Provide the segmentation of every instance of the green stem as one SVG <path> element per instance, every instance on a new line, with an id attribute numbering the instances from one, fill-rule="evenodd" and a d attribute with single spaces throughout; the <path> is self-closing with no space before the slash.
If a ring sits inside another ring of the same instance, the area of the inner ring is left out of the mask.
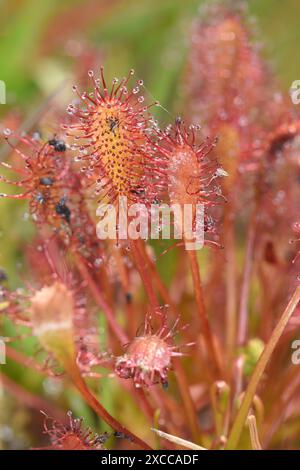
<path id="1" fill-rule="evenodd" d="M 259 359 L 250 380 L 241 405 L 235 419 L 227 442 L 226 449 L 231 450 L 237 447 L 250 408 L 259 383 L 261 379 L 266 367 L 277 344 L 300 299 L 300 284 L 296 289 L 283 314 L 274 330 Z"/>

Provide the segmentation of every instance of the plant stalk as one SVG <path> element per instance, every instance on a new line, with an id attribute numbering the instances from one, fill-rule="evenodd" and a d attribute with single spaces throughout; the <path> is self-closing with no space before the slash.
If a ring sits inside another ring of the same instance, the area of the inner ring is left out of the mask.
<path id="1" fill-rule="evenodd" d="M 195 297 L 198 310 L 199 317 L 203 330 L 203 334 L 207 349 L 207 352 L 211 360 L 212 365 L 214 370 L 214 375 L 219 379 L 221 375 L 221 366 L 214 340 L 207 315 L 205 306 L 204 301 L 202 285 L 198 261 L 195 250 L 187 250 L 189 260 L 190 264 L 194 288 Z"/>
<path id="2" fill-rule="evenodd" d="M 187 380 L 184 371 L 179 360 L 173 360 L 173 363 L 178 386 L 183 402 L 186 414 L 194 439 L 199 439 L 200 432 L 197 415 L 194 403 L 190 394 Z M 140 249 L 139 244 L 135 241 L 131 241 L 131 247 L 136 265 L 144 285 L 145 290 L 149 300 L 151 307 L 154 312 L 160 307 L 151 281 L 151 277 L 149 274 L 148 268 L 143 257 L 143 253 Z"/>
<path id="3" fill-rule="evenodd" d="M 300 284 L 296 289 L 293 295 L 280 319 L 262 353 L 256 365 L 247 388 L 241 405 L 235 419 L 225 448 L 231 450 L 236 449 L 250 408 L 259 383 L 262 377 L 266 367 L 277 344 L 298 303 L 300 299 Z"/>
<path id="4" fill-rule="evenodd" d="M 151 450 L 151 447 L 142 440 L 132 433 L 125 427 L 109 414 L 105 409 L 98 401 L 88 388 L 84 380 L 83 380 L 76 364 L 71 364 L 67 369 L 68 374 L 72 379 L 74 384 L 84 399 L 91 407 L 101 419 L 102 419 L 114 429 L 127 437 L 134 443 L 144 450 Z"/>
<path id="5" fill-rule="evenodd" d="M 126 334 L 123 330 L 118 324 L 115 318 L 114 313 L 111 308 L 105 300 L 102 293 L 99 289 L 97 285 L 86 266 L 79 256 L 75 254 L 76 263 L 82 277 L 86 281 L 89 288 L 95 300 L 100 307 L 103 311 L 111 329 L 122 344 L 127 344 L 129 340 Z"/>

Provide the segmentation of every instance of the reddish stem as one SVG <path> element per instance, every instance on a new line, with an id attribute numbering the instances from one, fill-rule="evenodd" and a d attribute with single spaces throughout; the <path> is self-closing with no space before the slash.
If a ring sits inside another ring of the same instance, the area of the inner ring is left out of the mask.
<path id="1" fill-rule="evenodd" d="M 126 344 L 129 340 L 126 334 L 118 324 L 115 318 L 113 310 L 111 308 L 105 300 L 102 293 L 94 280 L 85 264 L 81 259 L 79 255 L 75 254 L 75 258 L 78 269 L 82 277 L 86 282 L 95 300 L 100 307 L 103 311 L 110 326 L 112 330 L 122 344 Z"/>
<path id="2" fill-rule="evenodd" d="M 126 302 L 125 306 L 126 310 L 127 328 L 127 332 L 129 336 L 134 336 L 136 329 L 136 319 L 134 313 L 133 305 L 131 301 L 130 282 L 128 271 L 125 260 L 124 253 L 122 253 L 121 249 L 116 248 L 113 242 L 111 247 L 118 271 L 120 280 L 125 296 L 124 295 Z"/>
<path id="3" fill-rule="evenodd" d="M 214 375 L 220 378 L 221 372 L 221 366 L 220 362 L 209 323 L 204 302 L 203 294 L 202 285 L 199 267 L 197 258 L 195 250 L 187 250 L 188 257 L 190 262 L 191 270 L 193 281 L 196 302 L 197 304 L 199 317 L 203 330 L 204 338 L 209 356 L 211 360 L 214 370 Z"/>
<path id="4" fill-rule="evenodd" d="M 235 236 L 235 232 L 234 215 L 229 206 L 227 211 L 225 209 L 224 232 L 225 256 L 225 276 L 226 298 L 226 344 L 228 356 L 228 362 L 231 366 L 236 342 L 237 326 L 237 277 L 236 254 L 235 245 L 236 247 Z"/>
<path id="5" fill-rule="evenodd" d="M 190 393 L 184 370 L 178 360 L 174 360 L 173 362 L 177 381 L 179 389 L 183 402 L 187 418 L 188 419 L 193 436 L 198 439 L 200 432 L 195 406 Z M 140 249 L 138 242 L 132 241 L 131 246 L 136 265 L 144 285 L 152 310 L 155 311 L 160 306 L 156 296 L 147 267 L 144 261 L 143 254 Z"/>
<path id="6" fill-rule="evenodd" d="M 165 303 L 171 306 L 174 311 L 174 307 L 168 291 L 166 287 L 162 281 L 154 263 L 150 257 L 146 249 L 145 244 L 141 243 L 140 247 L 143 253 L 143 255 L 151 272 L 154 282 L 156 285 L 158 291 Z"/>
<path id="7" fill-rule="evenodd" d="M 130 245 L 133 255 L 135 263 L 139 272 L 141 278 L 152 309 L 155 312 L 159 306 L 159 303 L 156 296 L 149 274 L 143 255 L 140 250 L 139 246 L 138 241 L 131 241 Z"/>
<path id="8" fill-rule="evenodd" d="M 47 412 L 51 416 L 62 422 L 66 421 L 66 416 L 63 411 L 52 404 L 47 400 L 31 393 L 23 388 L 12 380 L 6 375 L 0 372 L 0 383 L 2 383 L 4 388 L 12 395 L 16 397 L 16 398 L 20 403 L 38 411 L 42 410 Z"/>
<path id="9" fill-rule="evenodd" d="M 248 304 L 251 276 L 252 267 L 254 252 L 255 236 L 256 232 L 257 222 L 256 209 L 254 209 L 249 226 L 246 246 L 246 250 L 241 291 L 240 303 L 238 319 L 238 345 L 240 346 L 244 345 L 246 339 L 248 323 Z"/>
<path id="10" fill-rule="evenodd" d="M 50 375 L 46 369 L 46 368 L 35 362 L 32 358 L 25 355 L 21 352 L 7 345 L 6 346 L 6 355 L 12 360 L 23 366 L 27 369 L 27 368 L 31 368 L 33 370 L 46 376 Z"/>
<path id="11" fill-rule="evenodd" d="M 196 409 L 194 403 L 190 394 L 189 386 L 187 380 L 183 367 L 179 358 L 174 358 L 173 362 L 176 378 L 183 401 L 190 426 L 193 439 L 196 441 L 198 441 L 200 433 L 199 424 Z"/>
<path id="12" fill-rule="evenodd" d="M 151 447 L 138 437 L 130 431 L 109 414 L 90 391 L 87 386 L 85 382 L 82 378 L 79 370 L 76 364 L 70 364 L 67 368 L 67 372 L 72 379 L 76 387 L 81 394 L 84 399 L 98 415 L 101 418 L 115 430 L 123 434 L 127 437 L 134 443 L 140 447 L 145 450 L 151 450 Z"/>

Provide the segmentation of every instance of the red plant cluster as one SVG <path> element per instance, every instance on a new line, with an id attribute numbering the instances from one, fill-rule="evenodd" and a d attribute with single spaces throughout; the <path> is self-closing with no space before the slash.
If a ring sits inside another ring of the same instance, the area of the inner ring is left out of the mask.
<path id="1" fill-rule="evenodd" d="M 151 106 L 143 105 L 144 97 L 139 93 L 143 83 L 140 79 L 135 87 L 128 90 L 128 82 L 134 73 L 132 69 L 127 77 L 119 81 L 115 78 L 109 91 L 104 76 L 102 67 L 101 69 L 101 79 L 95 79 L 93 70 L 88 72 L 89 76 L 93 81 L 94 88 L 92 93 L 79 94 L 76 86 L 74 89 L 85 106 L 81 109 L 71 104 L 68 108 L 69 113 L 74 117 L 75 122 L 69 126 L 70 131 L 68 135 L 75 141 L 73 148 L 77 149 L 79 153 L 76 157 L 77 161 L 83 161 L 81 169 L 96 186 L 95 192 L 113 203 L 118 196 L 125 196 L 136 202 L 147 201 L 155 189 L 150 183 L 155 184 L 154 174 L 159 170 L 153 163 L 154 158 L 151 146 L 147 145 L 146 133 L 152 118 L 148 111 Z M 148 199 L 144 198 L 147 192 Z"/>
<path id="2" fill-rule="evenodd" d="M 109 436 L 105 434 L 101 436 L 96 434 L 90 428 L 83 428 L 83 420 L 79 419 L 73 418 L 72 413 L 68 412 L 69 423 L 65 425 L 45 415 L 44 424 L 44 432 L 50 437 L 51 445 L 44 449 L 61 450 L 103 450 L 103 444 Z"/>
<path id="3" fill-rule="evenodd" d="M 0 195 L 7 198 L 28 200 L 30 212 L 37 231 L 36 242 L 41 249 L 26 249 L 29 272 L 25 288 L 12 291 L 7 287 L 1 287 L 0 314 L 12 323 L 29 329 L 48 358 L 47 367 L 41 367 L 37 360 L 8 347 L 9 358 L 52 376 L 57 375 L 57 365 L 64 381 L 69 380 L 96 414 L 113 429 L 126 445 L 149 449 L 154 443 L 150 433 L 136 431 L 130 420 L 124 425 L 108 411 L 84 377 L 115 382 L 124 395 L 133 396 L 137 407 L 151 427 L 154 420 L 169 434 L 180 436 L 211 448 L 260 447 L 259 433 L 263 447 L 297 446 L 297 427 L 293 427 L 298 401 L 299 378 L 288 358 L 274 347 L 280 342 L 287 351 L 298 323 L 295 319 L 285 328 L 297 307 L 300 296 L 299 279 L 297 275 L 297 244 L 290 244 L 293 228 L 299 234 L 299 164 L 298 149 L 299 119 L 295 112 L 276 90 L 276 85 L 249 33 L 249 28 L 240 10 L 219 6 L 205 11 L 194 22 L 185 74 L 184 121 L 180 118 L 162 130 L 151 113 L 153 104 L 144 104 L 142 80 L 131 86 L 132 73 L 108 86 L 102 66 L 99 74 L 88 71 L 93 90 L 80 93 L 75 86 L 76 99 L 68 106 L 69 117 L 60 122 L 60 133 L 46 138 L 4 134 L 11 148 L 8 162 L 2 162 L 4 173 L 15 174 L 17 179 L 1 176 L 1 182 L 22 189 L 21 193 Z M 127 197 L 130 204 L 143 203 L 150 212 L 152 204 L 192 205 L 195 225 L 197 203 L 203 203 L 205 242 L 218 248 L 206 252 L 208 268 L 202 281 L 197 251 L 186 250 L 187 233 L 176 250 L 177 265 L 165 284 L 156 260 L 160 245 L 153 245 L 144 240 L 98 240 L 96 232 L 96 203 L 105 202 L 117 206 L 119 196 Z M 45 421 L 45 430 L 54 449 L 102 449 L 104 438 L 82 428 L 82 421 L 70 417 L 68 425 Z M 185 346 L 192 346 L 185 360 L 181 348 Z M 189 326 L 175 331 L 179 319 Z M 175 446 L 163 440 L 165 448 Z M 291 403 L 286 412 L 286 396 Z M 50 358 L 56 367 L 48 367 Z M 250 432 L 243 426 L 248 421 Z"/>

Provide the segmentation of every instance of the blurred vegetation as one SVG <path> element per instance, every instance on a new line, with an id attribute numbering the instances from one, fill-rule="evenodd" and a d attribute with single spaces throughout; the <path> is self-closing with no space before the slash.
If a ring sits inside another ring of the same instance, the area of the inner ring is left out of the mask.
<path id="1" fill-rule="evenodd" d="M 108 77 L 124 75 L 130 68 L 134 68 L 138 77 L 143 79 L 149 96 L 159 100 L 165 109 L 158 110 L 162 119 L 167 119 L 166 113 L 180 114 L 179 90 L 191 22 L 199 7 L 204 1 L 198 0 L 0 0 L 0 79 L 5 81 L 7 88 L 7 105 L 0 105 L 0 127 L 6 127 L 9 110 L 19 113 L 21 123 L 26 122 L 47 98 L 68 75 L 68 69 L 74 66 L 66 51 L 71 40 L 83 40 L 100 50 Z M 298 56 L 300 6 L 299 0 L 254 0 L 248 2 L 250 10 L 257 22 L 258 40 L 265 44 L 265 52 L 281 81 L 286 95 L 292 81 L 300 78 L 300 61 L 293 60 Z M 24 207 L 7 200 L 0 200 L 0 264 L 8 273 L 10 284 L 14 286 L 27 277 L 22 261 L 22 246 L 30 239 L 32 232 L 31 225 L 23 218 Z M 48 385 L 37 375 L 10 362 L 4 371 L 33 393 L 39 394 L 43 391 L 46 397 L 60 395 L 61 391 Z M 69 391 L 60 401 L 65 408 L 71 407 L 76 415 L 83 415 L 88 423 L 96 427 L 95 418 L 77 396 Z M 109 393 L 102 382 L 102 401 L 113 414 L 118 414 L 114 409 L 115 403 L 114 394 L 118 392 L 110 382 Z M 21 427 L 27 424 L 20 405 L 20 412 L 16 419 Z M 164 259 L 164 269 L 168 271 L 173 254 Z M 29 445 L 20 433 L 20 447 Z M 33 346 L 28 342 L 28 351 Z"/>
<path id="2" fill-rule="evenodd" d="M 0 118 L 4 119 L 11 108 L 19 114 L 22 124 L 35 123 L 35 115 L 39 112 L 40 104 L 53 94 L 69 75 L 67 70 L 74 65 L 67 52 L 71 41 L 82 40 L 99 50 L 108 77 L 125 75 L 130 68 L 135 68 L 137 77 L 143 77 L 149 99 L 159 100 L 162 106 L 157 113 L 161 120 L 168 120 L 168 112 L 176 115 L 181 113 L 180 92 L 181 69 L 184 64 L 191 23 L 199 8 L 206 1 L 200 0 L 89 0 L 12 0 L 8 1 L 2 0 L 0 4 L 1 11 L 0 26 L 0 56 L 1 60 L 0 79 L 5 81 L 7 89 L 7 105 L 0 105 Z M 297 48 L 300 38 L 298 23 L 300 5 L 297 0 L 249 0 L 249 8 L 258 31 L 257 40 L 263 44 L 264 52 L 282 83 L 286 94 L 292 81 L 300 77 L 300 62 L 291 59 L 297 56 Z M 0 233 L 1 241 L 0 262 L 8 271 L 13 285 L 17 282 L 16 263 L 20 262 L 20 246 L 31 230 L 22 223 L 22 231 L 13 221 L 21 219 L 13 214 L 23 212 L 19 205 L 12 201 L 2 201 L 0 209 Z"/>

